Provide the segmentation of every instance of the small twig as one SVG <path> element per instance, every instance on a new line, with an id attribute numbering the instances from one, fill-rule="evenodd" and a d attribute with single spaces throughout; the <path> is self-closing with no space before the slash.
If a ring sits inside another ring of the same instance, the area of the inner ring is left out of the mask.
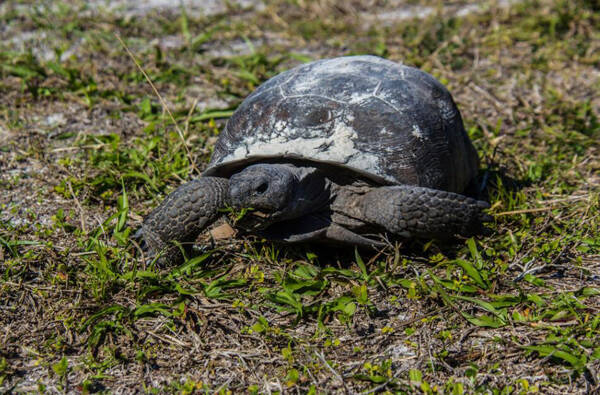
<path id="1" fill-rule="evenodd" d="M 431 344 L 430 339 L 426 339 L 428 340 L 427 351 L 429 356 L 431 367 L 432 372 L 435 374 L 436 372 L 432 354 L 431 349 Z"/>
<path id="2" fill-rule="evenodd" d="M 229 385 L 229 384 L 233 379 L 235 377 L 234 375 L 230 375 L 229 379 L 217 388 L 213 393 L 213 394 L 217 394 L 224 388 Z"/>
<path id="3" fill-rule="evenodd" d="M 196 168 L 195 163 L 187 145 L 184 136 L 175 119 L 168 107 L 165 101 L 158 91 L 157 89 L 148 75 L 141 66 L 133 54 L 118 34 L 114 33 L 116 37 L 133 61 L 137 67 L 144 76 L 152 88 L 155 94 L 158 98 L 163 108 L 168 114 L 171 119 L 178 134 L 182 142 L 189 160 L 192 168 Z"/>
<path id="4" fill-rule="evenodd" d="M 550 328 L 555 329 L 558 327 L 566 327 L 578 325 L 581 323 L 577 320 L 569 320 L 571 321 L 559 322 L 552 322 L 554 323 L 543 322 L 543 321 L 539 323 L 531 322 L 529 324 L 530 327 L 537 328 Z"/>
<path id="5" fill-rule="evenodd" d="M 52 152 L 56 152 L 69 151 L 83 149 L 98 149 L 104 146 L 109 145 L 107 144 L 95 144 L 93 145 L 74 146 L 68 147 L 62 147 L 53 149 Z"/>
<path id="6" fill-rule="evenodd" d="M 562 267 L 562 265 L 557 265 L 556 262 L 562 257 L 565 252 L 565 248 L 549 263 L 540 265 L 536 267 L 530 268 L 531 265 L 534 260 L 530 260 L 522 269 L 524 271 L 513 280 L 515 282 L 522 280 L 527 274 L 533 274 L 541 271 L 546 268 L 557 267 Z M 560 240 L 564 239 L 564 237 L 561 237 Z"/>
<path id="7" fill-rule="evenodd" d="M 195 98 L 193 103 L 187 115 L 184 125 L 184 133 L 187 134 L 189 130 L 189 125 L 190 121 L 198 102 L 199 102 L 199 97 Z"/>
<path id="8" fill-rule="evenodd" d="M 84 256 L 96 254 L 98 253 L 95 251 L 83 251 L 85 252 L 72 253 L 69 255 L 74 256 Z"/>
<path id="9" fill-rule="evenodd" d="M 522 273 L 517 276 L 513 281 L 513 282 L 517 282 L 523 279 L 526 275 L 530 274 L 534 274 L 539 272 L 542 271 L 547 268 L 558 267 L 563 267 L 562 265 L 550 264 L 545 264 L 538 266 L 528 269 L 527 269 Z"/>
<path id="10" fill-rule="evenodd" d="M 106 237 L 106 232 L 104 228 L 103 222 L 100 218 L 96 217 L 95 218 L 97 221 L 103 236 Z"/>
<path id="11" fill-rule="evenodd" d="M 437 314 L 441 311 L 443 310 L 447 310 L 446 306 L 443 308 L 438 308 L 429 312 L 428 314 L 417 317 L 412 319 L 399 322 L 395 324 L 395 327 L 404 327 L 409 326 L 426 318 Z M 406 335 L 402 334 L 398 334 L 394 333 L 392 335 L 396 336 L 396 335 L 404 337 Z"/>
<path id="12" fill-rule="evenodd" d="M 556 207 L 544 207 L 540 208 L 525 209 L 510 211 L 502 212 L 494 214 L 496 216 L 513 215 L 517 214 L 530 213 L 540 212 L 547 211 L 554 209 Z"/>
<path id="13" fill-rule="evenodd" d="M 501 212 L 494 215 L 498 216 L 505 215 L 510 215 L 526 213 L 541 212 L 551 210 L 555 208 L 554 204 L 574 201 L 583 200 L 589 197 L 588 195 L 578 195 L 569 197 L 565 198 L 543 201 L 538 201 L 539 204 L 543 204 L 548 205 L 544 207 L 525 209 L 509 211 Z"/>
<path id="14" fill-rule="evenodd" d="M 589 198 L 589 195 L 577 195 L 573 196 L 569 196 L 569 197 L 550 200 L 538 200 L 539 205 L 540 204 L 553 204 L 566 202 L 575 201 L 581 200 Z"/>
<path id="15" fill-rule="evenodd" d="M 349 391 L 343 378 L 326 360 L 322 354 L 316 351 L 315 350 L 315 355 L 323 362 L 326 367 L 341 383 L 344 388 L 344 390 L 345 394 L 349 394 Z"/>
<path id="16" fill-rule="evenodd" d="M 72 186 L 70 182 L 67 182 L 70 194 L 71 194 L 75 203 L 78 208 L 80 216 L 80 222 L 82 231 L 83 230 L 84 234 L 87 234 L 87 230 L 85 224 L 84 213 L 83 209 L 74 192 Z"/>
<path id="17" fill-rule="evenodd" d="M 501 110 L 506 109 L 506 106 L 501 103 L 493 94 L 481 87 L 477 85 L 473 82 L 472 81 L 469 85 L 475 90 L 487 97 L 498 110 Z M 512 111 L 508 108 L 510 114 L 512 115 Z"/>
<path id="18" fill-rule="evenodd" d="M 131 242 L 138 251 L 140 255 L 142 264 L 145 271 L 146 267 L 146 263 L 147 261 L 144 250 L 137 241 L 133 238 L 130 239 Z"/>
<path id="19" fill-rule="evenodd" d="M 524 259 L 528 257 L 528 256 L 531 252 L 531 248 L 530 250 L 526 252 L 526 253 L 519 257 L 512 263 L 507 267 L 510 269 L 517 267 L 523 271 L 524 269 L 525 271 L 527 266 L 528 268 L 529 263 L 531 260 L 526 263 L 525 266 L 524 268 L 524 266 L 520 264 Z"/>
<path id="20" fill-rule="evenodd" d="M 176 339 L 171 336 L 167 335 L 159 335 L 151 331 L 146 332 L 152 336 L 166 343 L 173 345 L 178 345 L 182 347 L 188 347 L 189 345 L 180 341 L 180 340 Z"/>

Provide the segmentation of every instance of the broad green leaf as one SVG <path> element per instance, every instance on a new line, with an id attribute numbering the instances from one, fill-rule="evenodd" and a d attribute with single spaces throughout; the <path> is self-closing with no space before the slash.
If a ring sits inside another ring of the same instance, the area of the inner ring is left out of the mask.
<path id="1" fill-rule="evenodd" d="M 376 384 L 380 384 L 385 383 L 389 379 L 383 376 L 377 375 L 356 374 L 352 377 L 358 380 L 369 381 Z"/>
<path id="2" fill-rule="evenodd" d="M 89 325 L 96 321 L 97 319 L 110 314 L 117 313 L 122 313 L 127 311 L 126 307 L 119 305 L 111 305 L 113 306 L 106 307 L 95 313 L 86 319 L 81 326 L 80 331 L 83 331 L 87 329 Z"/>
<path id="3" fill-rule="evenodd" d="M 543 298 L 536 294 L 527 294 L 526 296 L 528 301 L 530 301 L 537 305 L 539 307 L 541 307 L 545 305 L 546 304 Z"/>
<path id="4" fill-rule="evenodd" d="M 240 287 L 246 284 L 248 282 L 244 279 L 232 279 L 220 278 L 213 281 L 206 287 L 204 291 L 206 296 L 210 298 L 215 298 L 228 296 L 220 291 L 232 288 Z"/>
<path id="5" fill-rule="evenodd" d="M 461 313 L 465 319 L 476 326 L 485 327 L 497 328 L 505 326 L 506 322 L 503 321 L 496 318 L 485 315 L 481 315 L 476 317 L 469 314 L 461 311 Z"/>
<path id="6" fill-rule="evenodd" d="M 46 66 L 57 74 L 63 77 L 68 79 L 71 76 L 65 67 L 58 63 L 53 61 L 46 62 Z"/>
<path id="7" fill-rule="evenodd" d="M 306 280 L 306 281 L 293 278 L 287 276 L 282 285 L 284 289 L 290 292 L 305 295 L 310 295 L 312 296 L 317 295 L 325 288 L 327 284 L 327 280 Z"/>
<path id="8" fill-rule="evenodd" d="M 356 304 L 352 302 L 350 302 L 345 305 L 342 311 L 346 314 L 346 315 L 351 316 L 355 313 L 356 309 Z"/>
<path id="9" fill-rule="evenodd" d="M 67 359 L 64 355 L 59 362 L 52 365 L 52 370 L 60 377 L 61 377 L 65 376 L 68 370 L 68 361 Z"/>
<path id="10" fill-rule="evenodd" d="M 141 279 L 150 280 L 156 280 L 160 277 L 159 276 L 156 272 L 143 270 L 138 270 L 134 271 L 129 271 L 125 273 L 121 276 L 121 278 L 127 281 L 138 280 L 143 280 Z"/>
<path id="11" fill-rule="evenodd" d="M 288 371 L 286 377 L 285 376 L 286 385 L 290 387 L 296 384 L 299 379 L 300 375 L 298 370 L 293 368 L 289 370 Z"/>
<path id="12" fill-rule="evenodd" d="M 29 78 L 44 75 L 38 70 L 36 70 L 22 66 L 14 66 L 2 64 L 2 68 L 8 73 L 20 77 L 25 78 Z"/>
<path id="13" fill-rule="evenodd" d="M 481 288 L 488 290 L 489 286 L 480 275 L 479 270 L 475 268 L 472 264 L 464 260 L 458 259 L 454 262 L 463 269 L 464 273 L 474 280 Z"/>
<path id="14" fill-rule="evenodd" d="M 532 352 L 536 352 L 542 357 L 550 356 L 556 358 L 563 360 L 568 363 L 576 369 L 580 370 L 584 368 L 587 361 L 585 355 L 581 355 L 581 358 L 575 355 L 566 351 L 558 349 L 558 348 L 552 345 L 536 345 L 534 346 L 524 346 L 523 348 L 527 350 Z"/>
<path id="15" fill-rule="evenodd" d="M 188 289 L 183 288 L 179 283 L 175 284 L 175 289 L 179 294 L 184 295 L 195 295 L 199 293 L 200 292 L 196 289 L 192 287 L 191 287 Z"/>
<path id="16" fill-rule="evenodd" d="M 352 270 L 346 269 L 340 269 L 333 267 L 326 267 L 321 270 L 320 275 L 322 276 L 329 275 L 333 275 L 345 278 L 352 279 L 356 279 L 361 277 L 361 275 Z"/>
<path id="17" fill-rule="evenodd" d="M 240 70 L 234 73 L 237 75 L 237 76 L 254 84 L 257 85 L 261 82 L 260 81 L 256 75 L 249 71 L 245 70 Z"/>
<path id="18" fill-rule="evenodd" d="M 118 216 L 118 220 L 117 225 L 115 228 L 115 232 L 119 232 L 124 229 L 129 211 L 129 205 L 124 183 L 123 179 L 121 179 L 122 187 L 122 194 L 117 198 Z"/>
<path id="19" fill-rule="evenodd" d="M 274 294 L 271 293 L 266 295 L 268 299 L 275 303 L 279 305 L 285 305 L 280 307 L 281 309 L 290 311 L 289 308 L 285 308 L 286 305 L 291 307 L 293 311 L 297 313 L 298 315 L 302 315 L 303 309 L 303 305 L 297 300 L 293 294 L 291 294 L 287 291 L 280 291 Z"/>
<path id="20" fill-rule="evenodd" d="M 409 372 L 409 380 L 413 383 L 417 384 L 418 386 L 422 381 L 422 373 L 420 370 L 414 369 L 410 369 Z"/>
<path id="21" fill-rule="evenodd" d="M 143 173 L 136 171 L 130 171 L 123 174 L 124 179 L 125 178 L 135 178 L 143 180 L 145 184 L 149 185 L 151 188 L 158 192 L 159 190 L 152 179 L 150 177 Z"/>
<path id="22" fill-rule="evenodd" d="M 353 287 L 352 291 L 357 300 L 361 305 L 365 305 L 369 303 L 368 296 L 367 288 L 366 284 L 361 284 L 361 285 Z"/>
<path id="23" fill-rule="evenodd" d="M 499 308 L 512 307 L 518 304 L 523 302 L 523 297 L 519 295 L 520 296 L 510 295 L 489 295 L 489 297 L 494 300 L 489 302 L 494 308 Z"/>
<path id="24" fill-rule="evenodd" d="M 261 333 L 268 329 L 269 327 L 268 321 L 263 317 L 262 316 L 258 318 L 257 322 L 253 325 L 251 327 L 252 330 L 258 333 Z"/>
<path id="25" fill-rule="evenodd" d="M 478 250 L 476 244 L 475 239 L 471 238 L 467 240 L 467 245 L 474 261 L 475 261 L 477 265 L 477 269 L 480 270 L 484 267 L 484 263 Z"/>
<path id="26" fill-rule="evenodd" d="M 458 295 L 450 296 L 454 299 L 458 299 L 468 301 L 476 304 L 481 307 L 485 310 L 493 314 L 505 323 L 506 319 L 506 311 L 502 309 L 502 310 L 497 309 L 490 303 L 485 301 L 470 297 Z"/>
<path id="27" fill-rule="evenodd" d="M 299 265 L 293 272 L 294 275 L 304 279 L 308 280 L 312 279 L 319 274 L 319 272 L 314 266 L 310 265 Z"/>
<path id="28" fill-rule="evenodd" d="M 172 316 L 172 308 L 166 304 L 158 303 L 151 303 L 153 304 L 148 304 L 140 306 L 133 310 L 133 314 L 134 318 L 140 318 L 144 316 L 151 315 L 160 314 L 164 316 L 168 317 Z"/>
<path id="29" fill-rule="evenodd" d="M 358 252 L 358 249 L 355 248 L 355 254 L 356 262 L 360 269 L 362 273 L 362 276 L 364 281 L 368 281 L 369 280 L 369 276 L 367 270 L 367 269 L 363 261 Z"/>
<path id="30" fill-rule="evenodd" d="M 586 297 L 600 295 L 600 290 L 599 288 L 591 287 L 584 287 L 579 290 L 575 293 L 579 296 L 582 296 Z"/>
<path id="31" fill-rule="evenodd" d="M 522 278 L 529 283 L 539 287 L 544 287 L 546 283 L 545 282 L 545 281 L 535 276 L 530 274 L 527 274 Z"/>
<path id="32" fill-rule="evenodd" d="M 458 284 L 454 281 L 440 279 L 439 284 L 450 290 L 457 291 L 465 293 L 479 293 L 481 289 L 481 288 L 476 286 L 465 284 Z"/>
<path id="33" fill-rule="evenodd" d="M 187 261 L 181 265 L 171 271 L 167 278 L 170 279 L 174 279 L 183 275 L 187 275 L 187 276 L 191 275 L 193 269 L 204 261 L 212 255 L 216 250 L 212 250 L 200 255 L 192 258 Z"/>

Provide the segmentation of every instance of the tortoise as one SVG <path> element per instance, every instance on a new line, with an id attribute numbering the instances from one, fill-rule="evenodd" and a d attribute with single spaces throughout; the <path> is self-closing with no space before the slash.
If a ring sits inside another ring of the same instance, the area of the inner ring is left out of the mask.
<path id="1" fill-rule="evenodd" d="M 179 187 L 145 218 L 138 234 L 144 238 L 146 250 L 155 255 L 162 250 L 167 260 L 182 259 L 179 251 L 171 241 L 191 244 L 203 230 L 223 215 L 226 207 L 247 212 L 235 226 L 268 239 L 290 243 L 314 241 L 375 247 L 385 244 L 387 235 L 403 238 L 449 238 L 475 235 L 486 229 L 482 223 L 492 220 L 484 211 L 490 204 L 462 194 L 474 181 L 478 171 L 478 156 L 465 131 L 460 114 L 450 94 L 442 84 L 426 72 L 374 56 L 348 56 L 306 63 L 284 72 L 266 81 L 244 100 L 228 121 L 218 138 L 209 164 L 202 176 Z"/>

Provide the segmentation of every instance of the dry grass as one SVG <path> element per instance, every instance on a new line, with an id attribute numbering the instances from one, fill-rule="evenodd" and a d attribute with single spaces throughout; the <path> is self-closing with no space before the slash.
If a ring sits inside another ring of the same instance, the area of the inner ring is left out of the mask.
<path id="1" fill-rule="evenodd" d="M 600 389 L 600 240 L 599 235 L 600 139 L 600 11 L 594 1 L 526 1 L 506 7 L 494 2 L 469 15 L 460 15 L 467 2 L 424 2 L 434 12 L 419 19 L 398 20 L 397 5 L 385 2 L 279 1 L 253 11 L 236 8 L 206 17 L 186 9 L 163 10 L 127 18 L 117 12 L 93 11 L 76 1 L 36 7 L 7 3 L 0 5 L 0 103 L 0 291 L 1 299 L 0 388 L 7 392 L 214 392 L 358 393 L 363 392 L 448 393 L 591 393 Z M 372 254 L 323 250 L 316 246 L 282 247 L 258 240 L 234 239 L 214 245 L 205 234 L 199 242 L 201 255 L 178 268 L 160 270 L 143 265 L 129 236 L 142 219 L 168 192 L 204 168 L 218 133 L 233 109 L 262 81 L 304 60 L 369 52 L 419 67 L 438 77 L 453 94 L 482 159 L 481 177 L 486 179 L 495 222 L 492 235 L 447 246 L 417 243 L 393 246 Z M 156 86 L 182 130 L 179 134 L 144 78 L 113 34 L 121 36 Z M 416 10 L 416 1 L 402 5 Z"/>

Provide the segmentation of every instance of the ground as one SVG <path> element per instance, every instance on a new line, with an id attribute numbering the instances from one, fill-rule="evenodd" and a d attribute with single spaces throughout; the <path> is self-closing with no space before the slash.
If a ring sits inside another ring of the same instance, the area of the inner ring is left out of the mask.
<path id="1" fill-rule="evenodd" d="M 211 2 L 213 1 L 5 1 L 0 4 L 0 316 L 0 392 L 297 393 L 594 393 L 600 389 L 600 144 L 600 8 L 594 0 L 454 1 L 361 1 L 348 2 L 293 0 Z M 433 241 L 399 242 L 375 252 L 305 246 L 287 247 L 244 236 L 214 241 L 207 233 L 198 240 L 197 256 L 177 267 L 145 265 L 131 236 L 143 218 L 174 188 L 204 170 L 218 134 L 237 105 L 264 80 L 297 64 L 321 57 L 371 53 L 423 69 L 438 78 L 453 94 L 482 162 L 480 176 L 494 216 L 490 234 L 446 245 Z"/>

